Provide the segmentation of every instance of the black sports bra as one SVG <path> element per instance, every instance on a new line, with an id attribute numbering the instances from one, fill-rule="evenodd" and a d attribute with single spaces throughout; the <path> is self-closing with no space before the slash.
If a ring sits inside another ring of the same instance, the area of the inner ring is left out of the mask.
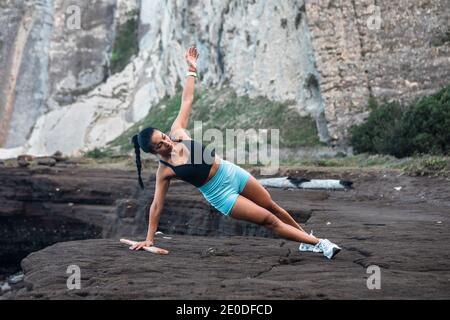
<path id="1" fill-rule="evenodd" d="M 158 160 L 162 163 L 171 168 L 180 179 L 193 185 L 198 188 L 202 186 L 206 182 L 211 168 L 214 162 L 215 156 L 215 149 L 205 151 L 206 147 L 202 144 L 194 140 L 181 140 L 180 142 L 184 143 L 190 151 L 190 159 L 187 163 L 182 165 L 174 166 L 167 162 L 163 160 Z"/>

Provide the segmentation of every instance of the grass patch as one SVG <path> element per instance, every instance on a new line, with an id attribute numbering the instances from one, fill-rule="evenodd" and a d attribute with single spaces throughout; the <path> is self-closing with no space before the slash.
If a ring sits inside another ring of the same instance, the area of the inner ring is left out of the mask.
<path id="1" fill-rule="evenodd" d="M 422 155 L 424 156 L 409 158 L 403 163 L 396 167 L 412 174 L 419 175 L 435 175 L 450 176 L 450 157 L 433 156 L 429 155 Z"/>
<path id="2" fill-rule="evenodd" d="M 331 168 L 357 168 L 376 169 L 380 170 L 387 169 L 396 169 L 412 175 L 425 175 L 450 176 L 450 156 L 439 156 L 423 155 L 407 157 L 400 159 L 390 155 L 376 155 L 365 153 L 352 156 L 340 157 L 336 157 L 325 159 L 290 159 L 281 162 L 281 165 L 288 166 L 324 167 Z"/>
<path id="3" fill-rule="evenodd" d="M 262 97 L 251 98 L 247 96 L 238 97 L 233 91 L 214 90 L 213 91 L 202 94 L 195 106 L 197 117 L 193 119 L 202 120 L 205 124 L 204 129 L 214 128 L 224 132 L 228 128 L 237 128 L 245 130 L 252 129 L 280 129 L 280 147 L 294 148 L 304 146 L 316 146 L 321 145 L 319 139 L 315 121 L 310 117 L 301 117 L 294 108 L 292 103 L 288 101 L 283 103 L 270 101 L 266 98 Z"/>
<path id="4" fill-rule="evenodd" d="M 294 148 L 304 146 L 315 146 L 326 145 L 319 140 L 315 122 L 311 117 L 301 117 L 290 102 L 281 103 L 273 102 L 265 98 L 260 97 L 252 99 L 246 96 L 238 97 L 231 89 L 210 89 L 206 90 L 197 90 L 191 115 L 188 129 L 193 136 L 194 121 L 203 121 L 203 132 L 209 129 L 219 129 L 225 135 L 226 129 L 280 129 L 280 147 Z M 168 132 L 180 109 L 182 96 L 181 88 L 175 96 L 162 99 L 159 104 L 153 107 L 145 118 L 134 125 L 120 136 L 109 144 L 110 147 L 119 147 L 122 152 L 128 152 L 132 150 L 131 137 L 142 129 L 150 126 L 158 128 L 164 132 Z M 210 141 L 203 141 L 210 144 Z"/>
<path id="5" fill-rule="evenodd" d="M 95 148 L 95 149 L 88 151 L 84 154 L 85 157 L 95 159 L 108 158 L 113 156 L 113 152 L 109 149 L 99 148 Z"/>

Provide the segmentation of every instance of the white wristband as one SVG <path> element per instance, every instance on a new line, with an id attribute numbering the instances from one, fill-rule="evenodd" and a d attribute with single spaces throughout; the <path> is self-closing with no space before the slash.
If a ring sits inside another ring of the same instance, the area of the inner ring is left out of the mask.
<path id="1" fill-rule="evenodd" d="M 197 73 L 195 72 L 188 72 L 186 76 L 188 77 L 189 76 L 197 77 Z"/>

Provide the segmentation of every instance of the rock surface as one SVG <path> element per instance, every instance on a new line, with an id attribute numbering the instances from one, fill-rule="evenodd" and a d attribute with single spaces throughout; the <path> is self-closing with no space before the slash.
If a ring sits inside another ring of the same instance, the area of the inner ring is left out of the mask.
<path id="1" fill-rule="evenodd" d="M 98 169 L 82 167 L 68 161 L 60 161 L 51 166 L 35 165 L 42 160 L 26 162 L 29 167 L 23 168 L 0 167 L 0 255 L 0 274 L 18 271 L 20 260 L 30 253 L 57 242 L 90 238 L 104 238 L 126 236 L 145 237 L 147 231 L 148 215 L 154 192 L 154 175 L 150 175 L 145 181 L 146 188 L 143 192 L 138 189 L 135 170 Z M 208 236 L 221 235 L 256 235 L 266 237 L 271 235 L 265 230 L 243 222 L 220 218 L 216 210 L 207 203 L 195 188 L 180 181 L 172 181 L 171 186 L 160 222 L 159 230 L 171 233 Z M 305 221 L 310 217 L 311 211 L 298 208 L 293 194 L 285 204 L 298 221 Z"/>
<path id="2" fill-rule="evenodd" d="M 94 240 L 60 243 L 28 256 L 22 263 L 25 274 L 25 289 L 20 290 L 15 297 L 21 299 L 162 299 L 380 299 L 403 299 L 407 298 L 446 299 L 450 297 L 450 253 L 449 212 L 417 206 L 413 209 L 369 203 L 350 203 L 343 201 L 339 205 L 325 201 L 319 201 L 320 210 L 307 223 L 307 228 L 313 228 L 316 234 L 332 239 L 341 245 L 343 250 L 333 261 L 329 261 L 319 254 L 297 252 L 298 243 L 283 240 L 251 237 L 197 237 L 170 235 L 171 239 L 157 238 L 158 245 L 171 251 L 168 256 L 158 256 L 143 252 L 133 252 L 116 240 Z M 66 284 L 68 276 L 66 270 L 69 265 L 78 265 L 81 270 L 81 290 L 68 291 Z M 367 290 L 367 266 L 378 265 L 381 271 L 381 290 Z"/>
<path id="3" fill-rule="evenodd" d="M 143 252 L 133 252 L 118 241 L 121 236 L 139 240 L 146 230 L 146 208 L 153 191 L 137 192 L 134 173 L 124 171 L 71 168 L 76 174 L 60 173 L 57 179 L 50 172 L 57 169 L 58 164 L 30 180 L 30 169 L 15 169 L 9 172 L 9 187 L 1 189 L 2 199 L 10 207 L 16 205 L 16 209 L 0 213 L 4 219 L 19 214 L 18 197 L 31 195 L 10 184 L 19 179 L 33 181 L 35 207 L 39 208 L 44 202 L 54 215 L 67 216 L 102 227 L 108 239 L 77 241 L 59 243 L 31 254 L 21 262 L 25 274 L 23 288 L 6 293 L 1 299 L 186 299 L 450 299 L 450 200 L 448 196 L 450 180 L 446 178 L 407 176 L 397 171 L 343 170 L 282 170 L 281 174 L 295 177 L 344 179 L 354 181 L 354 189 L 346 191 L 269 189 L 270 194 L 283 207 L 296 214 L 297 221 L 303 219 L 306 230 L 314 230 L 315 235 L 327 238 L 339 244 L 344 250 L 331 262 L 319 254 L 297 252 L 298 244 L 276 238 L 258 226 L 238 225 L 212 211 L 190 185 L 179 182 L 172 183 L 160 225 L 165 234 L 157 236 L 157 245 L 170 251 L 169 256 L 158 256 Z M 67 290 L 67 267 L 76 264 L 81 268 L 81 290 Z M 367 267 L 377 265 L 381 272 L 381 290 L 367 289 Z M 56 180 L 65 191 L 61 196 L 49 198 L 46 188 L 53 188 Z M 75 211 L 67 212 L 58 209 L 58 203 L 67 208 L 67 201 L 71 201 Z M 74 186 L 82 186 L 83 192 L 76 197 Z M 90 203 L 94 198 L 98 202 L 96 211 Z M 147 187 L 153 185 L 151 177 L 144 182 Z M 34 212 L 27 206 L 26 215 Z M 102 216 L 102 207 L 109 208 Z"/>

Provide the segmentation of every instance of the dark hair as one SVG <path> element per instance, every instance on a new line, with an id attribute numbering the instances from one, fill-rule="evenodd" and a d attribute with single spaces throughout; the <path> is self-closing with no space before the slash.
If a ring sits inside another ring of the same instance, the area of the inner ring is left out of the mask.
<path id="1" fill-rule="evenodd" d="M 151 143 L 151 138 L 155 130 L 159 130 L 155 128 L 150 127 L 143 130 L 138 134 L 132 137 L 132 142 L 134 145 L 136 157 L 136 163 L 138 174 L 138 178 L 139 184 L 143 190 L 144 186 L 141 176 L 141 171 L 142 167 L 140 155 L 140 148 L 146 153 L 150 153 L 155 154 L 155 152 Z"/>

